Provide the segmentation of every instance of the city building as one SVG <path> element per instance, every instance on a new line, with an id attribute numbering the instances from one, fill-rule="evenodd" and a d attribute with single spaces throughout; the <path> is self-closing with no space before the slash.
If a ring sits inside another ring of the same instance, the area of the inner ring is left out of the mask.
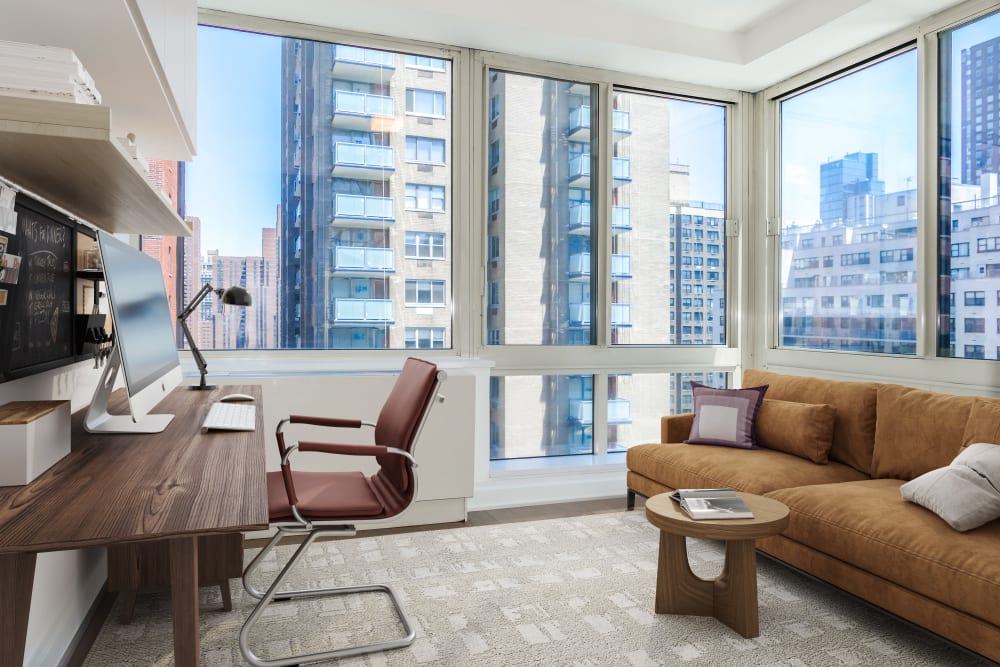
<path id="1" fill-rule="evenodd" d="M 878 154 L 855 152 L 836 160 L 832 160 L 822 164 L 820 168 L 820 219 L 824 222 L 835 222 L 841 220 L 855 220 L 871 217 L 870 204 L 874 198 L 884 193 L 884 182 L 878 179 Z"/>
<path id="2" fill-rule="evenodd" d="M 1000 104 L 998 84 L 1000 77 L 1000 37 L 995 37 L 961 50 L 961 136 L 962 142 L 961 169 L 961 182 L 966 183 L 977 183 L 982 173 L 1000 173 Z"/>
<path id="3" fill-rule="evenodd" d="M 451 347 L 451 178 L 450 63 L 444 60 L 291 38 L 282 44 L 282 191 L 278 270 L 281 348 L 359 349 Z"/>

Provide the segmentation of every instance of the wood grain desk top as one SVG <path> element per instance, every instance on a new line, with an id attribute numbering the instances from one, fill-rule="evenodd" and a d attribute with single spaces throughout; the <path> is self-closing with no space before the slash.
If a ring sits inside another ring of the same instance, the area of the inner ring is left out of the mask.
<path id="1" fill-rule="evenodd" d="M 181 385 L 159 404 L 154 412 L 176 415 L 161 434 L 89 434 L 82 428 L 83 410 L 72 416 L 72 452 L 27 486 L 0 488 L 0 553 L 41 552 L 190 535 L 265 529 L 268 521 L 261 387 L 247 384 L 197 392 Z M 257 408 L 257 429 L 252 432 L 201 432 L 201 424 L 213 400 L 233 392 L 253 394 Z M 109 407 L 114 414 L 128 414 L 124 392 L 117 391 Z"/>

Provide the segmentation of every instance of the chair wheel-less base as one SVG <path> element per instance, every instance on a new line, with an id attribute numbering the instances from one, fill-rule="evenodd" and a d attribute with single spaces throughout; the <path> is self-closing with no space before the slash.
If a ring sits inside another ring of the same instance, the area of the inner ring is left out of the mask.
<path id="1" fill-rule="evenodd" d="M 255 667 L 286 667 L 299 664 L 341 658 L 389 650 L 409 646 L 415 639 L 415 630 L 402 608 L 397 594 L 389 585 L 376 584 L 331 588 L 284 591 L 277 592 L 290 571 L 317 538 L 323 535 L 349 536 L 354 534 L 354 527 L 340 525 L 329 528 L 314 528 L 298 548 L 267 590 L 262 594 L 249 583 L 249 579 L 264 559 L 285 535 L 301 532 L 279 528 L 278 532 L 258 554 L 244 572 L 243 579 L 244 587 L 249 594 L 261 600 L 242 626 L 239 638 L 239 646 L 244 659 Z M 269 659 L 258 657 L 249 647 L 250 634 L 265 610 L 273 602 L 281 602 L 307 598 L 330 597 L 369 592 L 387 593 L 406 635 L 398 639 L 346 647 L 308 654 Z"/>

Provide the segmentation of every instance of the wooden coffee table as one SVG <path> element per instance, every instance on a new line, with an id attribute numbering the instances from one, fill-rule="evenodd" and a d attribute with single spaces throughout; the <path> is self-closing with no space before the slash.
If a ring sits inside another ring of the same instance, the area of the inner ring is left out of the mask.
<path id="1" fill-rule="evenodd" d="M 776 500 L 752 494 L 739 492 L 754 515 L 754 519 L 693 520 L 665 493 L 654 496 L 645 503 L 646 518 L 661 531 L 660 538 L 655 604 L 655 613 L 713 616 L 747 638 L 759 636 L 755 539 L 780 533 L 788 524 L 788 507 Z M 690 570 L 685 537 L 726 541 L 725 565 L 720 577 L 713 580 L 701 579 Z"/>

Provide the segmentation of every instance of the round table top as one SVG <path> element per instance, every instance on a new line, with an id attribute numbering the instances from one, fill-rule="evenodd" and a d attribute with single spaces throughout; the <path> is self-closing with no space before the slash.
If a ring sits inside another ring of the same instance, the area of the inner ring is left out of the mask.
<path id="1" fill-rule="evenodd" d="M 779 533 L 787 526 L 789 510 L 787 506 L 777 500 L 744 492 L 737 492 L 755 516 L 751 519 L 693 520 L 680 508 L 680 504 L 671 499 L 669 493 L 659 494 L 648 499 L 645 504 L 646 518 L 656 527 L 667 533 L 689 537 L 719 540 L 741 540 L 761 538 Z"/>

